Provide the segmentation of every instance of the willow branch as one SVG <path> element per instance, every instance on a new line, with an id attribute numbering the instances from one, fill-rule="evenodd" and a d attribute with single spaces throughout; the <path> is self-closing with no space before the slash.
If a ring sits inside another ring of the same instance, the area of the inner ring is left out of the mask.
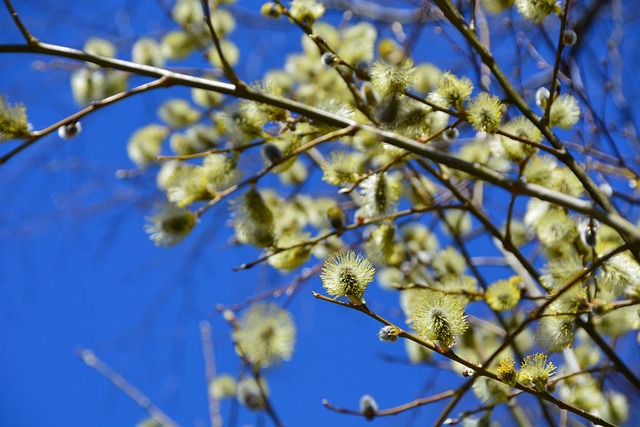
<path id="1" fill-rule="evenodd" d="M 601 208 L 610 213 L 616 213 L 615 209 L 611 204 L 608 198 L 598 187 L 578 163 L 547 124 L 542 121 L 531 109 L 513 86 L 498 64 L 490 51 L 484 46 L 475 33 L 466 22 L 464 18 L 450 0 L 434 0 L 445 16 L 478 53 L 483 61 L 492 72 L 498 82 L 514 104 L 542 133 L 552 146 L 558 150 L 557 157 L 570 169 L 583 185 L 585 189 Z"/>
<path id="2" fill-rule="evenodd" d="M 449 390 L 430 397 L 416 399 L 410 402 L 392 408 L 381 410 L 376 410 L 372 418 L 383 416 L 396 415 L 407 410 L 444 400 L 455 395 L 455 391 Z M 366 416 L 360 410 L 352 410 L 335 406 L 331 404 L 328 400 L 324 399 L 321 403 L 329 410 L 343 414 L 355 415 L 360 416 Z"/>
<path id="3" fill-rule="evenodd" d="M 29 137 L 25 139 L 23 143 L 18 146 L 7 153 L 0 157 L 0 166 L 4 164 L 13 157 L 39 140 L 43 137 L 55 131 L 60 127 L 77 122 L 80 119 L 102 108 L 138 94 L 143 93 L 158 88 L 167 86 L 170 83 L 168 77 L 164 76 L 153 81 L 119 93 L 95 102 L 83 109 L 39 131 L 31 132 Z"/>
<path id="4" fill-rule="evenodd" d="M 418 344 L 442 355 L 457 363 L 462 365 L 474 371 L 476 375 L 484 376 L 502 382 L 497 374 L 484 368 L 488 364 L 475 364 L 459 356 L 449 349 L 443 349 L 428 341 L 426 341 L 406 331 L 370 310 L 365 304 L 357 305 L 342 302 L 336 299 L 329 298 L 312 291 L 312 295 L 317 299 L 355 310 L 363 313 L 373 318 L 384 325 L 393 326 L 399 330 L 399 337 L 413 341 Z M 561 409 L 564 409 L 588 420 L 595 424 L 610 427 L 616 426 L 597 416 L 554 397 L 546 392 L 542 392 L 518 382 L 514 388 L 533 395 L 551 403 Z M 462 388 L 466 387 L 471 381 L 464 384 Z"/>
<path id="5" fill-rule="evenodd" d="M 32 45 L 38 43 L 38 39 L 31 34 L 28 30 L 15 10 L 10 0 L 4 0 L 5 5 L 11 16 L 15 24 L 25 39 L 28 45 Z"/>
<path id="6" fill-rule="evenodd" d="M 204 20 L 210 34 L 221 63 L 223 71 L 228 80 L 236 86 L 237 90 L 241 90 L 246 87 L 246 84 L 239 78 L 226 58 L 221 45 L 220 40 L 212 24 L 211 13 L 209 5 L 207 0 L 201 0 L 201 3 L 204 15 Z"/>
<path id="7" fill-rule="evenodd" d="M 205 376 L 207 388 L 207 393 L 209 412 L 211 427 L 222 427 L 223 423 L 223 420 L 220 413 L 220 402 L 209 390 L 210 385 L 216 376 L 216 367 L 213 343 L 211 326 L 208 321 L 201 321 L 199 324 L 200 335 L 202 346 L 205 369 Z"/>
<path id="8" fill-rule="evenodd" d="M 123 376 L 97 357 L 93 351 L 88 349 L 80 349 L 77 353 L 79 357 L 83 360 L 86 365 L 92 368 L 108 379 L 121 391 L 130 398 L 157 422 L 166 427 L 178 427 L 178 423 L 153 404 L 150 399 L 146 396 L 138 389 L 126 380 Z"/>
<path id="9" fill-rule="evenodd" d="M 479 179 L 512 192 L 537 198 L 592 217 L 616 230 L 635 248 L 640 248 L 640 229 L 635 226 L 615 212 L 605 210 L 590 203 L 544 187 L 514 180 L 503 174 L 480 164 L 468 162 L 403 136 L 376 128 L 302 103 L 249 88 L 238 90 L 234 85 L 174 72 L 161 68 L 143 65 L 127 61 L 97 56 L 75 49 L 43 43 L 31 46 L 25 45 L 0 45 L 0 53 L 26 53 L 52 55 L 92 63 L 105 68 L 111 68 L 140 75 L 158 78 L 165 76 L 170 79 L 173 84 L 209 90 L 282 108 L 339 128 L 352 127 L 354 131 L 365 130 L 377 134 L 381 140 L 397 147 L 405 149 L 417 155 L 466 173 Z"/>

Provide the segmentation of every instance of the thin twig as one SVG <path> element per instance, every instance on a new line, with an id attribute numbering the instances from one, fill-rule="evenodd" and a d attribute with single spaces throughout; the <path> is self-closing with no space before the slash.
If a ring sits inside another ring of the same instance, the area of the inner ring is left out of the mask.
<path id="1" fill-rule="evenodd" d="M 417 155 L 471 175 L 478 179 L 508 190 L 535 197 L 584 214 L 612 227 L 636 249 L 640 248 L 640 229 L 628 221 L 616 212 L 606 211 L 595 206 L 591 203 L 541 186 L 513 180 L 499 172 L 477 163 L 468 162 L 427 145 L 422 144 L 398 134 L 366 125 L 302 103 L 249 88 L 241 91 L 232 85 L 216 81 L 173 72 L 165 69 L 133 63 L 128 61 L 92 55 L 79 50 L 44 43 L 31 46 L 25 45 L 0 45 L 0 52 L 33 53 L 64 57 L 76 60 L 89 62 L 100 66 L 152 77 L 168 76 L 173 84 L 209 90 L 287 109 L 338 128 L 351 127 L 355 130 L 364 130 L 372 132 L 379 136 L 381 140 L 397 147 L 405 149 Z"/>
<path id="2" fill-rule="evenodd" d="M 373 318 L 379 322 L 386 325 L 393 326 L 399 330 L 399 337 L 413 341 L 418 344 L 442 355 L 453 361 L 473 370 L 476 373 L 472 379 L 479 375 L 488 377 L 497 381 L 502 382 L 496 373 L 490 371 L 485 368 L 489 364 L 475 364 L 457 355 L 450 349 L 443 349 L 428 341 L 423 340 L 415 335 L 408 332 L 370 310 L 365 304 L 357 305 L 347 303 L 327 297 L 316 292 L 312 292 L 313 297 L 317 299 L 361 312 Z M 554 397 L 546 392 L 542 392 L 518 382 L 515 384 L 514 388 L 533 395 L 551 403 L 561 409 L 564 409 L 588 420 L 596 424 L 610 427 L 614 427 L 615 425 L 606 421 L 598 416 L 570 404 Z M 464 388 L 471 387 L 472 381 L 470 380 L 465 383 L 458 392 Z M 450 404 L 451 406 L 458 396 L 461 396 L 465 392 L 460 392 Z M 509 341 L 508 338 L 502 343 Z M 504 350 L 503 346 L 499 351 Z M 440 419 L 440 423 L 444 421 Z"/>
<path id="3" fill-rule="evenodd" d="M 77 352 L 78 357 L 80 357 L 86 365 L 94 369 L 109 380 L 120 390 L 131 399 L 156 421 L 165 427 L 178 427 L 178 423 L 153 404 L 150 399 L 146 396 L 137 388 L 126 380 L 123 376 L 97 357 L 93 351 L 89 349 L 80 348 Z"/>
<path id="4" fill-rule="evenodd" d="M 156 80 L 119 93 L 95 102 L 83 109 L 41 130 L 32 132 L 28 138 L 21 144 L 1 157 L 0 158 L 0 166 L 4 164 L 13 157 L 39 140 L 43 137 L 53 132 L 61 127 L 78 121 L 82 118 L 102 108 L 120 101 L 129 97 L 161 87 L 167 86 L 170 80 L 166 75 Z"/>
<path id="5" fill-rule="evenodd" d="M 455 391 L 449 390 L 430 397 L 416 399 L 412 401 L 392 408 L 381 410 L 376 410 L 371 418 L 392 415 L 396 415 L 407 410 L 444 400 L 455 395 Z M 322 402 L 323 406 L 330 410 L 339 413 L 360 416 L 366 416 L 359 410 L 352 410 L 335 406 L 330 403 L 326 398 Z"/>
<path id="6" fill-rule="evenodd" d="M 277 166 L 286 161 L 300 154 L 321 143 L 343 136 L 351 134 L 355 128 L 353 125 L 348 127 L 331 132 L 321 136 L 297 148 L 287 155 L 265 167 L 250 177 L 222 191 L 217 193 L 215 197 L 193 213 L 197 218 L 201 217 L 204 213 L 229 195 L 250 184 L 255 184 L 261 178 Z"/>
<path id="7" fill-rule="evenodd" d="M 216 367 L 212 335 L 211 324 L 207 321 L 201 321 L 199 324 L 200 336 L 202 345 L 205 369 L 205 376 L 207 387 L 207 393 L 209 412 L 211 427 L 221 427 L 223 424 L 223 420 L 220 413 L 220 402 L 210 391 L 210 387 L 216 376 Z"/>
<path id="8" fill-rule="evenodd" d="M 38 43 L 38 39 L 31 34 L 28 30 L 15 10 L 10 0 L 3 0 L 8 10 L 11 15 L 14 22 L 25 39 L 28 45 L 33 45 Z"/>
<path id="9" fill-rule="evenodd" d="M 203 9 L 205 23 L 209 31 L 222 65 L 223 72 L 230 82 L 235 85 L 237 90 L 243 90 L 247 85 L 239 78 L 226 58 L 221 45 L 220 40 L 213 26 L 211 18 L 211 13 L 208 2 L 207 0 L 201 0 L 202 9 Z"/>

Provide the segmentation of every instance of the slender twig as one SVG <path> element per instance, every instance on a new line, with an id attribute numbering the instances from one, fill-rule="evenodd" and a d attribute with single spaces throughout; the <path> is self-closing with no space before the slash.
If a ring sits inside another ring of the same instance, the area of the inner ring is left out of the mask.
<path id="1" fill-rule="evenodd" d="M 234 342 L 236 351 L 245 365 L 249 367 L 252 375 L 257 385 L 264 403 L 264 410 L 276 426 L 277 427 L 284 427 L 284 426 L 276 412 L 269 398 L 263 383 L 261 373 L 260 367 L 249 362 L 245 353 L 241 346 Z M 225 312 L 224 318 L 234 330 L 237 330 L 239 326 L 234 312 L 228 308 L 220 305 L 215 308 L 219 311 Z"/>
<path id="2" fill-rule="evenodd" d="M 149 398 L 143 394 L 140 390 L 130 383 L 119 373 L 104 362 L 90 349 L 79 349 L 76 354 L 83 360 L 85 364 L 98 372 L 109 380 L 120 390 L 127 396 L 133 400 L 136 404 L 146 411 L 148 415 L 163 426 L 168 427 L 178 427 L 178 423 L 153 404 Z"/>
<path id="3" fill-rule="evenodd" d="M 498 82 L 514 104 L 542 133 L 552 146 L 558 150 L 557 158 L 565 164 L 582 183 L 586 191 L 596 202 L 601 208 L 610 213 L 617 213 L 608 198 L 598 187 L 564 146 L 549 126 L 541 121 L 520 95 L 497 63 L 493 55 L 482 43 L 466 22 L 464 18 L 450 0 L 433 0 L 443 13 L 479 54 L 482 60 L 489 68 Z"/>
<path id="4" fill-rule="evenodd" d="M 212 427 L 221 427 L 223 424 L 223 420 L 220 413 L 220 403 L 216 397 L 210 391 L 210 387 L 216 376 L 216 367 L 212 335 L 211 324 L 207 321 L 202 321 L 199 323 L 200 335 L 202 345 L 205 369 L 205 376 L 207 387 L 207 392 L 210 422 Z"/>
<path id="5" fill-rule="evenodd" d="M 413 341 L 420 345 L 440 354 L 455 362 L 473 370 L 476 375 L 484 376 L 501 382 L 497 374 L 483 367 L 489 364 L 475 364 L 459 356 L 449 349 L 443 349 L 408 332 L 370 310 L 365 304 L 359 305 L 344 302 L 324 296 L 315 292 L 311 294 L 317 299 L 355 310 L 363 313 L 386 325 L 393 326 L 399 330 L 399 337 Z M 516 383 L 515 388 L 538 397 L 551 403 L 561 409 L 564 409 L 588 420 L 596 424 L 611 427 L 616 426 L 597 416 L 556 398 L 546 392 L 542 392 L 521 383 Z M 470 387 L 473 381 L 468 381 L 460 388 Z M 465 393 L 458 391 L 461 394 L 457 394 L 455 399 Z M 440 424 L 444 421 L 440 419 Z"/>
<path id="6" fill-rule="evenodd" d="M 209 31 L 221 63 L 224 74 L 231 83 L 234 84 L 237 90 L 242 90 L 247 86 L 237 75 L 228 61 L 224 53 L 218 36 L 212 23 L 210 7 L 207 0 L 201 0 L 202 9 L 203 9 L 205 23 Z"/>
<path id="7" fill-rule="evenodd" d="M 640 391 L 640 380 L 636 375 L 624 362 L 619 356 L 614 349 L 611 348 L 597 332 L 591 323 L 585 321 L 578 317 L 576 321 L 579 326 L 587 332 L 587 333 L 607 356 L 615 366 L 616 370 L 622 374 L 624 378 L 628 380 L 636 389 Z"/>
<path id="8" fill-rule="evenodd" d="M 129 97 L 161 87 L 166 87 L 169 83 L 169 79 L 166 75 L 156 80 L 119 93 L 95 102 L 83 109 L 41 130 L 37 131 L 31 132 L 29 137 L 26 138 L 23 143 L 18 146 L 4 155 L 0 157 L 0 166 L 4 164 L 13 157 L 39 140 L 43 137 L 53 132 L 59 128 L 68 124 L 74 123 L 83 117 L 88 115 L 102 108 L 120 101 Z"/>
<path id="9" fill-rule="evenodd" d="M 25 39 L 28 45 L 38 44 L 38 39 L 31 34 L 28 30 L 15 10 L 10 0 L 3 0 L 8 10 L 11 15 L 14 22 Z"/>
<path id="10" fill-rule="evenodd" d="M 250 184 L 255 184 L 261 178 L 282 163 L 324 142 L 343 136 L 349 135 L 354 131 L 355 127 L 349 125 L 348 127 L 328 133 L 308 142 L 297 148 L 287 155 L 265 167 L 250 177 L 237 184 L 217 193 L 215 197 L 193 213 L 198 218 L 211 208 L 229 195 Z"/>
<path id="11" fill-rule="evenodd" d="M 168 76 L 173 84 L 209 90 L 287 109 L 338 128 L 353 127 L 354 131 L 365 130 L 377 134 L 381 140 L 397 147 L 405 149 L 417 155 L 466 173 L 494 185 L 513 191 L 535 197 L 584 214 L 612 227 L 633 246 L 640 247 L 640 229 L 615 212 L 603 210 L 590 203 L 544 187 L 513 180 L 501 173 L 479 164 L 468 162 L 427 145 L 422 144 L 398 134 L 369 126 L 299 102 L 248 88 L 242 91 L 229 84 L 169 71 L 165 69 L 138 64 L 127 61 L 93 55 L 75 49 L 43 43 L 32 46 L 22 45 L 0 45 L 0 52 L 34 53 L 58 56 L 91 63 L 107 68 L 112 68 L 140 75 L 155 77 Z"/>
<path id="12" fill-rule="evenodd" d="M 512 331 L 502 342 L 489 358 L 482 365 L 487 366 L 521 333 L 525 330 L 528 325 L 539 318 L 543 314 L 547 308 L 578 283 L 584 281 L 588 276 L 592 275 L 595 270 L 613 257 L 629 249 L 627 245 L 623 245 L 595 260 L 590 266 L 575 274 L 565 283 L 557 288 L 551 295 L 522 321 L 519 326 Z M 631 383 L 636 376 L 632 376 Z"/>
<path id="13" fill-rule="evenodd" d="M 495 133 L 497 134 L 520 142 L 551 154 L 556 154 L 559 152 L 555 148 L 546 146 L 542 144 L 514 134 L 511 134 L 502 130 L 498 129 Z"/>
<path id="14" fill-rule="evenodd" d="M 160 161 L 173 160 L 186 160 L 198 158 L 206 157 L 212 154 L 233 153 L 241 153 L 247 150 L 264 144 L 266 140 L 262 139 L 257 141 L 239 146 L 235 146 L 228 148 L 213 148 L 202 152 L 190 154 L 180 155 L 162 155 L 156 156 L 156 160 Z"/>
<path id="15" fill-rule="evenodd" d="M 556 89 L 559 89 L 557 79 L 561 63 L 563 48 L 564 50 L 563 35 L 565 29 L 568 17 L 568 10 L 571 3 L 570 1 L 565 1 L 564 6 L 564 10 L 560 19 L 560 26 L 558 38 L 558 42 L 553 70 L 550 89 L 550 98 L 545 107 L 545 113 L 540 122 L 546 126 L 550 120 L 550 111 L 555 98 Z"/>
<path id="16" fill-rule="evenodd" d="M 267 260 L 276 254 L 293 249 L 307 246 L 311 247 L 333 236 L 341 235 L 345 232 L 364 227 L 366 226 L 415 214 L 437 211 L 441 211 L 449 209 L 464 209 L 464 207 L 459 205 L 446 205 L 442 206 L 434 205 L 429 206 L 419 206 L 372 218 L 366 219 L 360 222 L 356 222 L 345 226 L 341 229 L 328 232 L 316 237 L 299 243 L 284 247 L 278 247 L 270 249 L 269 253 L 251 262 L 233 268 L 234 271 L 249 269 Z"/>
<path id="17" fill-rule="evenodd" d="M 373 417 L 396 415 L 407 410 L 444 400 L 455 395 L 455 391 L 449 390 L 429 397 L 416 399 L 415 400 L 392 408 L 381 410 L 375 410 Z M 326 398 L 321 403 L 329 410 L 343 414 L 362 416 L 366 415 L 359 410 L 352 410 L 335 406 L 330 403 Z"/>

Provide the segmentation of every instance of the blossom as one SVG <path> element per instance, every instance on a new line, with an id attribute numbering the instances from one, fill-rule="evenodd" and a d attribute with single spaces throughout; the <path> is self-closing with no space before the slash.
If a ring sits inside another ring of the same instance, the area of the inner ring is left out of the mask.
<path id="1" fill-rule="evenodd" d="M 238 327 L 233 333 L 234 340 L 248 361 L 255 365 L 264 367 L 273 365 L 285 360 L 290 360 L 293 352 L 296 336 L 296 328 L 291 316 L 288 312 L 271 303 L 256 303 L 238 320 Z"/>
<path id="2" fill-rule="evenodd" d="M 536 341 L 549 352 L 559 352 L 566 348 L 571 347 L 574 342 L 574 316 L 569 316 L 562 315 L 558 316 L 548 316 L 541 319 L 536 330 Z"/>
<path id="3" fill-rule="evenodd" d="M 468 325 L 462 305 L 454 298 L 446 294 L 436 293 L 429 293 L 414 307 L 413 320 L 413 324 L 415 329 L 421 337 L 433 341 L 437 341 L 442 347 L 446 349 L 453 345 L 455 341 L 455 337 L 462 335 L 468 327 Z"/>
<path id="4" fill-rule="evenodd" d="M 535 23 L 541 23 L 550 14 L 556 11 L 556 0 L 515 0 L 516 7 L 519 13 L 526 19 Z"/>
<path id="5" fill-rule="evenodd" d="M 515 368 L 515 362 L 512 358 L 508 357 L 501 360 L 497 367 L 498 377 L 504 382 L 509 385 L 513 387 L 517 382 L 519 374 Z"/>
<path id="6" fill-rule="evenodd" d="M 538 391 L 546 391 L 546 385 L 550 376 L 551 376 L 556 368 L 551 362 L 547 363 L 547 356 L 541 353 L 537 353 L 534 355 L 526 356 L 522 363 L 521 367 L 520 378 L 523 383 L 533 385 Z"/>
<path id="7" fill-rule="evenodd" d="M 323 286 L 329 295 L 338 297 L 345 296 L 349 298 L 353 303 L 358 305 L 364 303 L 363 297 L 365 290 L 369 283 L 373 281 L 375 269 L 367 258 L 350 250 L 343 250 L 332 254 L 326 261 L 320 277 L 323 283 Z"/>
<path id="8" fill-rule="evenodd" d="M 234 227 L 239 240 L 253 245 L 257 247 L 263 247 L 270 246 L 274 240 L 274 217 L 272 211 L 266 204 L 260 193 L 254 186 L 233 204 Z"/>
<path id="9" fill-rule="evenodd" d="M 151 223 L 145 225 L 145 231 L 150 235 L 150 239 L 154 242 L 156 246 L 166 247 L 173 246 L 186 237 L 196 224 L 196 218 L 194 214 L 187 210 L 179 208 L 172 204 L 168 204 L 162 209 L 160 209 L 150 217 L 145 218 Z"/>
<path id="10" fill-rule="evenodd" d="M 493 133 L 497 130 L 500 123 L 501 115 L 501 105 L 500 101 L 496 96 L 483 92 L 476 96 L 473 100 L 467 112 L 469 122 L 476 130 L 484 132 Z"/>
<path id="11" fill-rule="evenodd" d="M 451 106 L 457 109 L 461 109 L 463 102 L 469 98 L 473 89 L 473 85 L 470 79 L 466 77 L 459 78 L 449 72 L 445 72 L 441 76 L 435 93 L 440 97 L 444 107 L 449 107 Z"/>
<path id="12" fill-rule="evenodd" d="M 386 214 L 395 211 L 402 190 L 400 180 L 394 175 L 390 175 L 383 171 L 382 173 L 374 174 L 365 179 L 361 184 L 362 208 L 362 213 L 364 217 L 370 218 Z"/>
<path id="13" fill-rule="evenodd" d="M 500 280 L 492 284 L 487 290 L 485 294 L 485 299 L 492 309 L 499 311 L 508 310 L 516 306 L 516 305 L 520 299 L 520 291 L 517 287 L 521 280 L 518 276 L 515 276 L 508 280 Z"/>
<path id="14" fill-rule="evenodd" d="M 556 98 L 551 106 L 549 118 L 550 118 L 550 127 L 559 127 L 563 129 L 571 129 L 578 121 L 580 117 L 580 108 L 576 99 L 572 95 L 564 94 Z"/>
<path id="15" fill-rule="evenodd" d="M 13 139 L 19 139 L 27 137 L 29 134 L 29 126 L 26 115 L 26 110 L 22 104 L 11 105 L 0 95 L 0 142 L 1 142 Z"/>
<path id="16" fill-rule="evenodd" d="M 382 61 L 376 61 L 371 68 L 371 81 L 374 87 L 384 96 L 388 96 L 396 94 L 402 94 L 405 90 L 414 80 L 415 68 L 413 68 L 413 63 L 410 58 L 405 58 L 397 65 Z"/>

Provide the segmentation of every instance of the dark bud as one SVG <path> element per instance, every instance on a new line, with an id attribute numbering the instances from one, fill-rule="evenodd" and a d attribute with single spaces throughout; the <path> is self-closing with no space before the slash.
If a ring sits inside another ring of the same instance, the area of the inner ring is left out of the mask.
<path id="1" fill-rule="evenodd" d="M 271 18 L 276 19 L 280 17 L 282 13 L 282 8 L 281 6 L 271 2 L 266 2 L 261 8 L 261 12 L 263 16 Z"/>
<path id="2" fill-rule="evenodd" d="M 379 121 L 387 125 L 393 123 L 397 118 L 399 113 L 400 107 L 400 102 L 397 96 L 393 96 L 387 100 L 383 100 L 383 101 L 377 110 L 377 117 Z"/>
<path id="3" fill-rule="evenodd" d="M 375 417 L 378 406 L 376 402 L 372 396 L 368 395 L 363 395 L 360 400 L 360 409 L 362 413 L 367 420 L 371 420 Z"/>
<path id="4" fill-rule="evenodd" d="M 370 70 L 370 63 L 367 61 L 362 60 L 364 61 L 360 61 L 355 65 L 355 69 L 358 75 L 364 77 L 368 75 Z"/>
<path id="5" fill-rule="evenodd" d="M 79 121 L 69 123 L 58 128 L 58 134 L 60 138 L 65 139 L 71 139 L 75 137 L 82 131 L 82 127 Z"/>
<path id="6" fill-rule="evenodd" d="M 340 230 L 344 229 L 344 214 L 340 208 L 336 206 L 332 206 L 327 209 L 327 216 L 332 227 L 336 230 Z"/>
<path id="7" fill-rule="evenodd" d="M 328 66 L 332 66 L 334 65 L 336 60 L 336 56 L 332 53 L 330 52 L 326 52 L 322 55 L 321 59 L 322 63 Z"/>
<path id="8" fill-rule="evenodd" d="M 578 37 L 574 30 L 568 29 L 563 32 L 562 37 L 562 43 L 566 46 L 574 46 L 577 41 Z"/>
<path id="9" fill-rule="evenodd" d="M 271 163 L 275 163 L 279 162 L 282 158 L 282 153 L 280 149 L 276 146 L 270 143 L 266 143 L 263 147 L 262 152 L 266 159 Z"/>

